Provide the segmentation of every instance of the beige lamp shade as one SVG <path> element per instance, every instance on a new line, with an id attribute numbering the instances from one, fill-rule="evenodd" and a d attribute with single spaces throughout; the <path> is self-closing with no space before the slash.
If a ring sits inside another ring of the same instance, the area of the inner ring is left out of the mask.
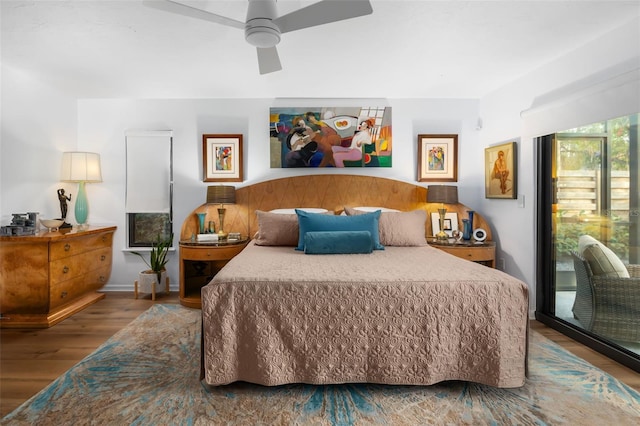
<path id="1" fill-rule="evenodd" d="M 62 158 L 61 181 L 66 182 L 82 182 L 93 183 L 102 182 L 100 159 L 100 155 L 96 153 L 86 152 L 64 152 Z"/>
<path id="2" fill-rule="evenodd" d="M 219 185 L 217 186 L 209 186 L 207 189 L 207 197 L 206 204 L 235 204 L 235 187 L 226 185 Z"/>
<path id="3" fill-rule="evenodd" d="M 429 203 L 458 204 L 458 194 L 456 186 L 444 185 L 430 185 L 427 189 L 427 202 Z"/>

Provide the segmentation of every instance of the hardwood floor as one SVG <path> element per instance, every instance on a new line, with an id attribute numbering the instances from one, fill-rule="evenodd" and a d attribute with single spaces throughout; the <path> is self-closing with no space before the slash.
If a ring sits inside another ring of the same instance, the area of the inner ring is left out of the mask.
<path id="1" fill-rule="evenodd" d="M 533 320 L 530 323 L 531 329 L 535 330 L 544 336 L 553 341 L 568 351 L 606 372 L 639 392 L 640 392 L 640 374 L 629 368 L 620 364 L 592 349 L 551 328 L 540 322 Z"/>
<path id="2" fill-rule="evenodd" d="M 56 325 L 48 329 L 32 330 L 17 329 L 1 329 L 0 334 L 0 416 L 5 416 L 85 357 L 155 303 L 179 303 L 177 293 L 158 296 L 156 302 L 151 301 L 149 296 L 135 301 L 131 292 L 118 293 L 109 291 L 106 298 Z M 537 321 L 532 321 L 531 327 L 571 352 L 607 372 L 640 392 L 640 375 L 635 372 L 580 344 Z"/>

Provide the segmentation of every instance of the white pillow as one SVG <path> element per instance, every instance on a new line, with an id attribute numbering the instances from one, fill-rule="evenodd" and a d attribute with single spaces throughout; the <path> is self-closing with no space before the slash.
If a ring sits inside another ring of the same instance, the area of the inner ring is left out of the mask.
<path id="1" fill-rule="evenodd" d="M 600 275 L 609 277 L 628 278 L 630 277 L 627 269 L 623 263 L 614 252 L 599 241 L 588 235 L 583 235 L 579 238 L 578 249 L 581 255 L 588 261 L 594 275 Z"/>
<path id="2" fill-rule="evenodd" d="M 296 215 L 296 208 L 287 208 L 283 209 L 274 209 L 269 211 L 270 213 L 281 214 L 291 214 Z M 298 210 L 302 210 L 306 212 L 313 213 L 324 213 L 328 212 L 328 210 L 323 208 L 297 208 Z"/>
<path id="3" fill-rule="evenodd" d="M 359 207 L 355 207 L 352 209 L 365 212 L 373 212 L 379 210 L 382 212 L 400 212 L 400 210 L 390 208 L 380 207 L 376 207 L 363 206 Z"/>

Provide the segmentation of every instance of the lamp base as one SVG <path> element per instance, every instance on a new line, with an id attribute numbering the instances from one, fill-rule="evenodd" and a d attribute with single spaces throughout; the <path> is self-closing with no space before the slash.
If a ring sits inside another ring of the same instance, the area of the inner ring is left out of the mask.
<path id="1" fill-rule="evenodd" d="M 437 233 L 435 237 L 438 240 L 446 240 L 450 237 L 443 231 L 441 231 Z"/>
<path id="2" fill-rule="evenodd" d="M 228 235 L 228 233 L 223 230 L 224 224 L 224 220 L 226 209 L 222 207 L 217 209 L 218 210 L 219 218 L 219 222 L 218 239 L 221 240 L 226 240 Z"/>
<path id="3" fill-rule="evenodd" d="M 89 209 L 85 186 L 85 181 L 80 181 L 78 188 L 78 193 L 76 197 L 75 206 L 75 216 L 76 222 L 80 225 L 84 225 L 87 221 Z"/>
<path id="4" fill-rule="evenodd" d="M 440 229 L 439 231 L 436 235 L 436 239 L 439 240 L 446 240 L 450 237 L 445 233 L 444 228 L 445 219 L 446 211 L 448 211 L 444 208 L 440 208 L 439 210 L 438 208 L 439 216 Z"/>

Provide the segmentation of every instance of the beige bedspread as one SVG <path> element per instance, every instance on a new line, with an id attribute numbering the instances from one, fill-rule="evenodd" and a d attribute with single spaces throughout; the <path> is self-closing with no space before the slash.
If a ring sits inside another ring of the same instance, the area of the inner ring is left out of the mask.
<path id="1" fill-rule="evenodd" d="M 354 382 L 427 385 L 447 380 L 473 381 L 499 387 L 518 387 L 524 385 L 527 350 L 528 290 L 524 283 L 500 271 L 460 259 L 431 247 L 391 247 L 369 254 L 347 255 L 306 255 L 289 247 L 264 247 L 251 244 L 228 263 L 202 291 L 204 382 L 209 385 L 224 385 L 239 380 L 265 385 L 292 383 L 324 384 Z"/>

